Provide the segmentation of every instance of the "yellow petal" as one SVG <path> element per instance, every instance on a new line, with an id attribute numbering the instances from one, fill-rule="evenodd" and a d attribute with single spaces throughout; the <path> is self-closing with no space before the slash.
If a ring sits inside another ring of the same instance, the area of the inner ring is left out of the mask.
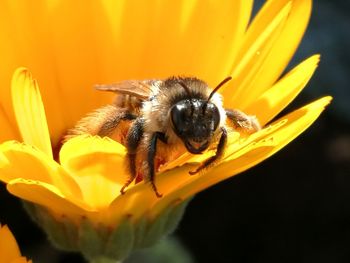
<path id="1" fill-rule="evenodd" d="M 261 10 L 249 29 L 247 35 L 248 46 L 252 44 L 255 38 L 259 36 L 261 31 L 266 25 L 270 23 L 271 17 L 275 16 L 286 3 L 291 3 L 291 9 L 287 20 L 277 38 L 274 42 L 269 53 L 260 66 L 260 70 L 255 73 L 254 78 L 250 79 L 249 86 L 246 88 L 240 90 L 239 94 L 237 94 L 237 98 L 244 98 L 243 102 L 245 103 L 239 106 L 243 109 L 250 104 L 275 82 L 281 74 L 289 62 L 297 47 L 304 33 L 310 17 L 311 9 L 311 0 L 296 0 L 292 1 L 284 0 L 274 0 L 272 1 L 267 1 L 263 9 Z"/>
<path id="2" fill-rule="evenodd" d="M 15 71 L 12 81 L 11 89 L 12 91 L 12 99 L 16 117 L 18 126 L 24 142 L 36 147 L 45 153 L 51 158 L 53 158 L 52 153 L 49 131 L 48 130 L 45 113 L 39 89 L 36 80 L 33 80 L 31 75 L 26 68 L 20 68 Z"/>
<path id="3" fill-rule="evenodd" d="M 52 185 L 46 183 L 33 180 L 19 178 L 11 181 L 7 184 L 7 190 L 14 195 L 25 200 L 41 205 L 45 207 L 56 214 L 63 216 L 66 215 L 73 219 L 76 216 L 84 216 L 87 211 L 94 211 L 86 205 L 79 203 L 75 203 L 70 199 L 65 197 L 60 190 L 56 187 Z"/>
<path id="4" fill-rule="evenodd" d="M 8 227 L 9 226 L 0 226 L 0 263 L 8 263 L 22 256 L 21 255 L 19 248 L 15 239 Z"/>
<path id="5" fill-rule="evenodd" d="M 319 60 L 319 55 L 315 55 L 301 63 L 280 80 L 276 84 L 266 91 L 257 99 L 250 105 L 245 109 L 246 114 L 256 115 L 261 125 L 263 126 L 285 108 L 299 93 L 305 86 L 308 82 L 312 76 L 318 64 Z"/>
<path id="6" fill-rule="evenodd" d="M 185 199 L 210 186 L 235 175 L 255 165 L 269 157 L 282 148 L 310 126 L 317 118 L 324 109 L 325 106 L 329 104 L 331 97 L 325 97 L 305 106 L 282 118 L 282 124 L 280 126 L 281 120 L 277 121 L 278 129 L 271 129 L 270 132 L 261 132 L 262 137 L 256 139 L 257 143 L 250 143 L 239 151 L 232 151 L 228 158 L 217 166 L 210 170 L 205 174 L 197 176 L 193 176 L 188 180 L 188 172 L 192 167 L 186 166 L 167 172 L 158 177 L 158 186 L 161 190 L 164 184 L 169 184 L 169 181 L 174 182 L 184 182 L 176 190 L 164 196 L 162 202 L 158 202 L 152 210 L 155 215 L 163 209 L 171 202 L 177 198 L 181 199 Z"/>
<path id="7" fill-rule="evenodd" d="M 59 88 L 59 80 L 56 75 L 55 55 L 52 48 L 52 42 L 50 22 L 50 15 L 48 7 L 50 1 L 37 1 L 33 2 L 27 1 L 17 1 L 5 0 L 0 2 L 0 40 L 0 55 L 2 62 L 0 65 L 0 84 L 1 95 L 0 100 L 7 114 L 11 120 L 15 120 L 11 105 L 10 82 L 13 72 L 19 66 L 24 65 L 31 70 L 39 81 L 41 86 L 41 92 L 48 116 L 50 130 L 54 136 L 54 141 L 57 141 L 62 132 L 54 129 L 54 127 L 64 127 L 64 117 L 68 115 L 61 110 L 64 106 L 62 98 L 62 94 Z"/>
<path id="8" fill-rule="evenodd" d="M 121 219 L 126 215 L 132 216 L 132 219 L 136 221 L 144 216 L 148 216 L 149 211 L 154 203 L 157 202 L 157 198 L 154 192 L 151 188 L 150 185 L 144 182 L 141 182 L 136 185 L 127 189 L 126 193 L 117 197 L 111 202 L 109 207 L 109 211 L 111 211 L 113 220 L 117 221 Z"/>
<path id="9" fill-rule="evenodd" d="M 51 90 L 53 89 L 57 91 L 60 102 L 58 111 L 61 111 L 63 122 L 59 123 L 51 122 L 52 115 L 49 116 L 50 131 L 55 137 L 55 141 L 77 122 L 81 118 L 87 113 L 103 104 L 109 103 L 111 99 L 107 99 L 107 95 L 97 91 L 93 88 L 93 85 L 101 82 L 106 82 L 101 79 L 101 69 L 100 52 L 103 52 L 97 44 L 100 27 L 96 26 L 102 23 L 104 34 L 100 40 L 109 44 L 114 42 L 109 31 L 109 27 L 106 23 L 105 15 L 101 13 L 101 1 L 86 2 L 81 0 L 75 1 L 51 1 L 43 10 L 39 10 L 40 14 L 39 22 L 47 22 L 49 27 L 43 26 L 44 30 L 49 30 L 49 36 L 48 36 L 50 51 L 54 55 L 51 59 L 54 67 L 50 71 L 58 81 L 54 87 L 41 85 L 46 89 Z M 55 103 L 56 97 L 48 93 L 45 93 L 44 100 L 50 114 L 54 109 L 49 104 Z M 113 63 L 119 63 L 115 59 Z M 117 72 L 112 73 L 115 77 Z M 42 25 L 38 28 L 42 30 Z M 76 14 L 79 9 L 79 15 Z"/>
<path id="10" fill-rule="evenodd" d="M 148 217 L 152 217 L 158 214 L 160 210 L 164 209 L 174 202 L 182 199 L 180 194 L 173 194 L 175 190 L 180 189 L 195 179 L 195 176 L 190 176 L 188 172 L 195 169 L 196 166 L 192 165 L 183 165 L 181 167 L 169 170 L 163 173 L 156 175 L 155 182 L 159 191 L 164 196 L 161 198 L 157 198 L 149 183 L 141 182 L 133 186 L 128 188 L 125 194 L 118 197 L 111 203 L 110 208 L 111 211 L 119 211 L 114 217 L 117 218 L 126 214 L 131 216 L 136 221 L 142 217 L 146 216 Z M 153 211 L 155 206 L 157 211 Z"/>
<path id="11" fill-rule="evenodd" d="M 62 191 L 65 196 L 73 196 L 78 199 L 79 199 L 83 196 L 79 187 L 72 177 L 58 164 L 42 152 L 30 146 L 13 141 L 9 141 L 0 145 L 0 179 L 6 183 L 17 178 L 22 178 L 30 180 L 41 181 L 41 182 L 54 185 Z"/>
<path id="12" fill-rule="evenodd" d="M 0 133 L 0 143 L 1 143 L 7 140 L 19 139 L 18 131 L 16 130 L 14 122 L 15 121 L 11 122 L 1 104 L 0 107 L 0 128 L 1 126 Z"/>
<path id="13" fill-rule="evenodd" d="M 93 207 L 103 208 L 108 206 L 120 193 L 120 189 L 124 184 L 128 177 L 125 165 L 125 158 L 126 150 L 122 145 L 106 137 L 105 138 L 86 136 L 79 136 L 70 140 L 63 145 L 60 154 L 60 161 L 63 167 L 72 174 L 82 190 L 85 202 L 89 204 Z"/>
<path id="14" fill-rule="evenodd" d="M 284 25 L 288 18 L 291 8 L 291 3 L 287 2 L 276 15 L 269 20 L 267 25 L 261 33 L 254 38 L 254 42 L 246 41 L 240 50 L 240 54 L 237 58 L 237 63 L 233 65 L 232 74 L 232 80 L 220 90 L 225 98 L 224 102 L 226 107 L 243 109 L 245 100 L 242 99 L 242 92 L 246 91 L 251 85 L 252 80 L 257 74 L 261 70 L 261 66 L 270 52 L 273 45 L 282 30 Z"/>
<path id="15" fill-rule="evenodd" d="M 227 75 L 249 19 L 252 5 L 252 0 L 240 0 L 236 1 L 226 0 L 220 2 L 192 0 L 186 1 L 148 1 L 104 1 L 104 13 L 98 15 L 99 20 L 107 15 L 109 27 L 99 21 L 97 34 L 100 54 L 99 55 L 103 62 L 101 72 L 108 74 L 105 79 L 111 81 L 116 79 L 153 78 L 166 77 L 179 74 L 193 75 L 204 79 L 214 86 Z M 108 44 L 104 37 L 108 28 L 112 38 Z M 135 21 L 142 21 L 142 23 L 135 23 Z"/>

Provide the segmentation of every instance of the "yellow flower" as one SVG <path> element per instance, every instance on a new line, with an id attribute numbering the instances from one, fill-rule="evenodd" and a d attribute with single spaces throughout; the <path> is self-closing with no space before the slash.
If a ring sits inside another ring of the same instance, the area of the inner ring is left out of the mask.
<path id="1" fill-rule="evenodd" d="M 124 257 L 134 247 L 150 245 L 161 235 L 172 230 L 181 216 L 185 200 L 208 187 L 256 165 L 282 148 L 312 124 L 330 101 L 331 97 L 324 97 L 293 112 L 272 123 L 267 124 L 298 95 L 311 77 L 319 61 L 319 55 L 312 56 L 281 77 L 305 30 L 311 11 L 311 0 L 271 0 L 266 3 L 248 27 L 253 0 L 200 1 L 107 1 L 1 1 L 0 6 L 0 53 L 2 60 L 0 72 L 1 94 L 0 126 L 0 139 L 5 142 L 0 147 L 0 177 L 11 193 L 38 206 L 28 208 L 47 231 L 58 223 L 69 229 L 76 226 L 68 245 L 62 243 L 65 238 L 51 232 L 51 237 L 59 245 L 79 249 L 95 235 L 116 230 L 120 234 L 108 235 L 109 244 L 127 233 L 133 237 L 123 243 L 127 248 Z M 179 158 L 165 165 L 157 175 L 157 186 L 165 197 L 157 198 L 147 183 L 139 183 L 128 188 L 124 196 L 119 192 L 128 177 L 123 165 L 126 151 L 124 146 L 107 138 L 80 136 L 70 140 L 60 149 L 60 141 L 65 132 L 87 113 L 111 101 L 110 95 L 94 91 L 91 87 L 97 83 L 111 83 L 119 80 L 164 78 L 173 75 L 195 75 L 213 86 L 229 75 L 234 79 L 220 90 L 226 108 L 235 108 L 257 117 L 264 128 L 244 139 L 236 133 L 230 134 L 224 158 L 214 167 L 197 176 L 189 176 L 188 172 L 213 152 L 194 157 L 185 153 Z M 37 84 L 26 69 L 18 69 L 12 79 L 11 90 L 9 81 L 11 74 L 18 65 L 27 65 L 40 83 L 40 92 Z M 88 257 L 94 257 L 106 249 L 87 247 L 83 252 Z M 84 242 L 76 243 L 74 237 L 81 236 L 82 229 L 90 234 Z"/>
<path id="2" fill-rule="evenodd" d="M 15 239 L 8 227 L 9 226 L 1 226 L 0 224 L 0 263 L 30 263 L 33 261 L 29 260 L 29 261 L 24 257 L 22 257 L 19 248 Z"/>

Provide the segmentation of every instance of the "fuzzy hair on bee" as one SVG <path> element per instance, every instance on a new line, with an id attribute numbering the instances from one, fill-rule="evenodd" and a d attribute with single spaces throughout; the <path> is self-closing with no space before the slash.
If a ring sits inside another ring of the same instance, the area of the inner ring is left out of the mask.
<path id="1" fill-rule="evenodd" d="M 161 197 L 155 182 L 155 176 L 159 166 L 172 160 L 185 151 L 198 155 L 215 146 L 216 150 L 215 154 L 199 165 L 195 171 L 190 171 L 191 176 L 215 164 L 223 155 L 227 140 L 228 130 L 232 129 L 243 134 L 249 134 L 257 131 L 261 128 L 255 116 L 250 116 L 237 109 L 224 109 L 223 104 L 223 97 L 216 91 L 232 78 L 230 77 L 225 79 L 213 89 L 200 79 L 192 77 L 171 77 L 164 80 L 129 80 L 113 84 L 101 85 L 96 86 L 96 90 L 111 91 L 117 94 L 113 103 L 96 110 L 80 120 L 74 128 L 70 129 L 65 137 L 65 141 L 72 137 L 82 134 L 87 134 L 103 136 L 107 136 L 125 145 L 127 149 L 127 156 L 126 160 L 129 177 L 120 191 L 123 195 L 127 187 L 137 178 L 142 178 L 150 184 L 157 197 Z"/>

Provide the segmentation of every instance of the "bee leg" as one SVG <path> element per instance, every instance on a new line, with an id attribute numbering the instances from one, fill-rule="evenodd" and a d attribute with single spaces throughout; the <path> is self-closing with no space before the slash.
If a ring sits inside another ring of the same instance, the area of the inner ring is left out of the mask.
<path id="1" fill-rule="evenodd" d="M 204 161 L 195 171 L 189 171 L 189 175 L 193 175 L 210 166 L 214 164 L 217 160 L 221 158 L 224 152 L 225 147 L 227 142 L 227 132 L 225 128 L 223 127 L 221 127 L 221 132 L 222 130 L 221 136 L 219 142 L 217 146 L 216 154 L 213 156 Z"/>
<path id="2" fill-rule="evenodd" d="M 155 166 L 154 162 L 156 154 L 156 150 L 157 142 L 158 139 L 163 140 L 161 141 L 166 142 L 166 138 L 164 133 L 158 132 L 157 132 L 153 134 L 151 139 L 149 143 L 147 157 L 148 175 L 147 179 L 150 183 L 153 190 L 158 198 L 162 197 L 162 194 L 158 192 L 158 190 L 155 184 Z"/>
<path id="3" fill-rule="evenodd" d="M 241 132 L 245 134 L 251 134 L 261 129 L 261 127 L 256 117 L 248 115 L 239 110 L 233 109 L 226 109 L 226 115 L 228 119 L 232 122 L 234 128 L 239 132 Z"/>
<path id="4" fill-rule="evenodd" d="M 130 176 L 126 182 L 123 186 L 120 191 L 121 195 L 125 193 L 125 188 L 126 188 L 133 182 L 137 175 L 136 164 L 136 157 L 137 149 L 139 145 L 143 135 L 144 131 L 143 126 L 144 128 L 144 120 L 141 118 L 137 118 L 130 128 L 127 135 L 126 144 L 128 152 L 127 155 L 129 174 Z"/>
<path id="5" fill-rule="evenodd" d="M 104 122 L 100 129 L 98 133 L 98 135 L 102 137 L 105 136 L 109 136 L 115 129 L 120 122 L 124 120 L 133 120 L 137 118 L 138 117 L 129 112 L 121 112 L 120 114 L 116 114 L 111 118 Z"/>

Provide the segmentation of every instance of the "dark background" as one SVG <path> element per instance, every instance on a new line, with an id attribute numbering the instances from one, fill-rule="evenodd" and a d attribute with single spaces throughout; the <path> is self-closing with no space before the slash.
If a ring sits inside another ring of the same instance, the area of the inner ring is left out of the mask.
<path id="1" fill-rule="evenodd" d="M 248 171 L 215 186 L 197 195 L 190 204 L 175 234 L 192 256 L 194 262 L 270 262 L 305 262 L 309 263 L 350 262 L 350 80 L 350 33 L 350 0 L 325 1 L 317 0 L 314 4 L 313 14 L 310 25 L 302 43 L 291 65 L 295 65 L 303 59 L 315 53 L 322 53 L 321 63 L 313 78 L 307 87 L 285 112 L 290 111 L 322 96 L 331 94 L 334 98 L 331 105 L 311 128 L 274 156 Z M 63 253 L 52 248 L 39 228 L 25 214 L 18 200 L 6 192 L 4 185 L 0 185 L 0 222 L 9 224 L 20 245 L 23 254 L 37 262 L 84 262 L 78 254 Z"/>

